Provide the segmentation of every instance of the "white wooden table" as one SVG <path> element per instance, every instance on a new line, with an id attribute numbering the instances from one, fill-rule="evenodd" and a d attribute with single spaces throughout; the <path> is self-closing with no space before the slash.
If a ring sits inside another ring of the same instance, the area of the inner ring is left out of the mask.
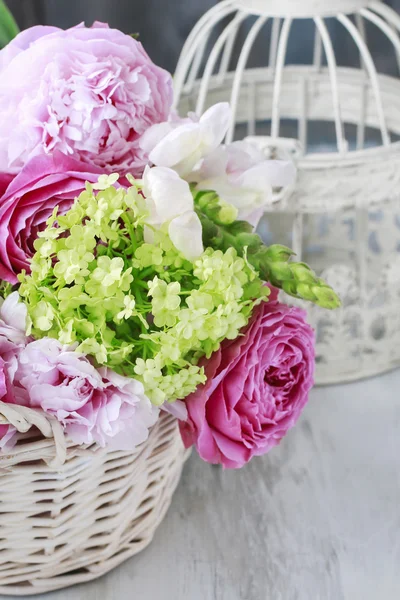
<path id="1" fill-rule="evenodd" d="M 376 379 L 340 387 L 316 389 L 300 424 L 277 449 L 266 457 L 255 460 L 240 472 L 224 472 L 218 468 L 208 466 L 193 456 L 189 462 L 171 508 L 152 545 L 144 552 L 99 581 L 40 597 L 46 600 L 400 600 L 400 370 Z"/>

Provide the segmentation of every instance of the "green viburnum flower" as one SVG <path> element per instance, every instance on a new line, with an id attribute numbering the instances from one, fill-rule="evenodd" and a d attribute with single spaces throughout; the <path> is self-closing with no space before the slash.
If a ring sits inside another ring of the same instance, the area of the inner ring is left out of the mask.
<path id="1" fill-rule="evenodd" d="M 88 185 L 64 217 L 55 211 L 36 241 L 30 275 L 22 274 L 20 292 L 27 306 L 33 336 L 38 337 L 51 336 L 66 344 L 76 343 L 77 350 L 93 356 L 98 364 L 107 365 L 121 373 L 141 380 L 149 397 L 156 404 L 184 398 L 205 381 L 204 370 L 197 364 L 202 357 L 211 355 L 225 338 L 234 339 L 248 320 L 255 305 L 268 297 L 269 291 L 243 252 L 241 257 L 235 248 L 219 249 L 207 248 L 193 263 L 177 250 L 170 239 L 168 222 L 154 229 L 149 220 L 140 182 L 130 179 L 132 187 L 128 189 L 114 187 L 118 178 L 114 176 L 101 176 L 97 185 Z M 236 213 L 224 206 L 215 209 L 216 218 L 222 223 L 231 223 Z"/>
<path id="2" fill-rule="evenodd" d="M 252 226 L 247 221 L 235 221 L 227 218 L 226 203 L 222 202 L 214 192 L 194 192 L 194 199 L 196 210 L 202 224 L 204 246 L 225 251 L 229 248 L 234 248 L 239 256 L 246 257 L 248 262 L 264 280 L 295 298 L 309 301 L 323 308 L 332 309 L 338 308 L 341 303 L 339 298 L 332 288 L 322 279 L 317 276 L 306 263 L 297 263 L 291 260 L 294 255 L 293 251 L 281 245 L 265 246 L 259 236 L 253 232 Z M 210 269 L 215 267 L 210 263 Z M 225 218 L 221 220 L 221 213 Z"/>
<path id="3" fill-rule="evenodd" d="M 168 284 L 156 276 L 152 281 L 148 282 L 149 290 L 149 295 L 153 297 L 151 303 L 152 307 L 151 311 L 154 317 L 154 322 L 157 327 L 164 327 L 162 326 L 172 327 L 176 322 L 180 304 L 181 304 L 180 291 L 181 293 L 181 287 L 179 282 L 173 282 Z"/>
<path id="4" fill-rule="evenodd" d="M 117 314 L 116 317 L 116 322 L 118 322 L 124 319 L 128 319 L 133 316 L 135 308 L 136 302 L 135 298 L 129 295 L 128 295 L 124 297 L 124 309 Z"/>
<path id="5" fill-rule="evenodd" d="M 147 243 L 143 243 L 135 252 L 135 257 L 137 260 L 132 263 L 138 268 L 145 268 L 153 266 L 159 266 L 163 264 L 163 250 L 159 247 Z"/>

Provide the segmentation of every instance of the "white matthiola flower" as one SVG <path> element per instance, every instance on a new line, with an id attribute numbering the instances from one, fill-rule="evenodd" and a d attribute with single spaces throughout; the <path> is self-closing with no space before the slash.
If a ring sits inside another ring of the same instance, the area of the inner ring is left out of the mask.
<path id="1" fill-rule="evenodd" d="M 273 188 L 286 187 L 294 182 L 296 174 L 296 169 L 292 162 L 266 160 L 262 152 L 254 145 L 248 142 L 235 142 L 226 146 L 221 146 L 208 155 L 194 175 L 194 179 L 198 182 L 197 189 L 202 190 L 214 190 L 222 200 L 238 208 L 238 219 L 249 221 L 252 225 L 256 226 L 265 209 L 273 203 Z"/>
<path id="2" fill-rule="evenodd" d="M 156 125 L 148 130 L 141 141 L 142 148 L 149 153 L 149 159 L 154 165 L 173 169 L 183 177 L 187 177 L 202 158 L 218 147 L 221 143 L 227 131 L 231 115 L 229 103 L 219 103 L 207 110 L 200 119 L 190 118 L 165 124 Z"/>
<path id="3" fill-rule="evenodd" d="M 146 167 L 143 178 L 143 191 L 148 203 L 148 207 L 150 211 L 150 223 L 156 225 L 160 225 L 186 212 L 194 209 L 194 204 L 192 194 L 188 183 L 179 177 L 177 173 L 171 169 L 163 167 Z"/>
<path id="4" fill-rule="evenodd" d="M 177 249 L 189 260 L 193 261 L 198 258 L 203 253 L 202 232 L 202 226 L 198 216 L 194 211 L 189 211 L 172 220 L 169 225 L 169 235 L 172 242 Z"/>
<path id="5" fill-rule="evenodd" d="M 197 259 L 203 251 L 202 236 L 202 227 L 199 219 L 194 210 L 194 204 L 192 194 L 188 183 L 179 177 L 177 173 L 171 169 L 164 167 L 147 167 L 143 179 L 143 188 L 150 214 L 149 225 L 158 228 L 169 222 L 169 235 L 172 242 L 179 251 L 189 260 Z M 146 242 L 152 242 L 152 232 L 150 228 L 145 228 L 145 238 Z"/>

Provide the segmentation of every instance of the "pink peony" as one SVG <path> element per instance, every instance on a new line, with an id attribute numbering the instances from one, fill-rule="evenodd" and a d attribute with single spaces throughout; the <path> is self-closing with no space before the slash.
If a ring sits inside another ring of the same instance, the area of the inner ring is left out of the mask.
<path id="1" fill-rule="evenodd" d="M 16 428 L 11 425 L 7 425 L 3 424 L 5 425 L 0 425 L 0 450 L 4 450 L 15 446 L 16 440 L 16 435 L 17 431 Z"/>
<path id="2" fill-rule="evenodd" d="M 29 261 L 34 251 L 33 244 L 38 232 L 45 227 L 45 223 L 52 213 L 54 208 L 58 205 L 60 213 L 65 213 L 70 207 L 74 200 L 85 188 L 85 181 L 97 182 L 100 171 L 96 174 L 92 172 L 87 172 L 84 165 L 60 153 L 56 153 L 50 157 L 43 156 L 32 159 L 18 175 L 11 182 L 0 201 L 0 278 L 13 284 L 17 283 L 17 274 L 24 270 L 29 271 Z"/>
<path id="3" fill-rule="evenodd" d="M 13 400 L 12 393 L 12 384 L 9 372 L 9 364 L 0 355 L 0 402 L 9 402 Z M 16 430 L 13 426 L 5 424 L 0 424 L 0 450 L 12 446 L 15 439 Z M 9 355 L 12 359 L 16 360 L 15 356 Z M 11 365 L 11 375 L 14 370 Z M 12 366 L 13 361 L 11 361 Z"/>
<path id="4" fill-rule="evenodd" d="M 12 292 L 6 299 L 0 298 L 0 353 L 2 357 L 9 351 L 14 352 L 15 348 L 23 348 L 29 340 L 26 338 L 27 320 L 27 309 L 24 303 L 20 302 L 20 298 L 18 292 Z"/>
<path id="5" fill-rule="evenodd" d="M 19 359 L 20 364 L 17 376 L 19 383 L 29 394 L 28 406 L 37 407 L 56 417 L 74 443 L 81 444 L 90 444 L 94 442 L 118 450 L 132 450 L 147 439 L 150 428 L 158 418 L 158 409 L 152 405 L 144 393 L 143 385 L 136 380 L 123 377 L 105 368 L 97 370 L 86 357 L 77 353 L 53 339 L 45 338 L 29 343 L 21 353 Z"/>
<path id="6" fill-rule="evenodd" d="M 17 292 L 13 292 L 6 300 L 0 299 L 0 401 L 10 403 L 24 403 L 27 397 L 24 390 L 17 389 L 14 385 L 16 372 L 18 367 L 18 356 L 20 352 L 25 346 L 28 341 L 25 334 L 27 315 L 27 310 L 24 304 L 19 302 L 19 296 Z M 0 449 L 11 447 L 15 441 L 16 429 L 10 425 L 1 424 L 0 427 Z"/>
<path id="7" fill-rule="evenodd" d="M 18 35 L 0 54 L 0 172 L 16 173 L 34 156 L 58 150 L 90 165 L 94 165 L 108 171 L 140 173 L 148 160 L 140 145 L 140 138 L 150 126 L 168 119 L 172 102 L 172 78 L 167 72 L 153 64 L 140 43 L 131 37 L 102 23 L 95 23 L 90 29 L 82 24 L 65 31 L 54 27 L 34 27 Z"/>
<path id="8" fill-rule="evenodd" d="M 276 446 L 298 419 L 308 399 L 308 395 L 313 383 L 314 359 L 314 332 L 305 320 L 305 313 L 298 308 L 291 308 L 276 301 L 263 303 L 255 309 L 251 322 L 241 336 L 232 341 L 226 341 L 205 365 L 207 383 L 187 398 L 188 422 L 179 424 L 186 448 L 194 443 L 202 459 L 211 463 L 220 463 L 227 468 L 240 468 L 254 456 L 263 455 Z"/>

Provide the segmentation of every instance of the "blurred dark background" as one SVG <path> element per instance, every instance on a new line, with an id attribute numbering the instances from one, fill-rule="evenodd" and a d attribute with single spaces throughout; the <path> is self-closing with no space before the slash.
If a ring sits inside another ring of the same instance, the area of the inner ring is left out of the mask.
<path id="1" fill-rule="evenodd" d="M 182 46 L 188 34 L 200 16 L 219 0 L 6 0 L 21 29 L 37 24 L 47 24 L 67 28 L 84 20 L 88 26 L 95 20 L 108 22 L 110 26 L 118 28 L 128 33 L 138 33 L 147 51 L 155 62 L 173 72 Z M 304 62 L 312 51 L 313 41 L 312 29 L 309 23 L 302 21 L 291 38 L 288 61 L 293 62 Z M 380 70 L 392 73 L 395 68 L 393 51 L 375 29 L 368 41 Z M 338 62 L 342 64 L 350 63 L 354 48 L 349 47 L 349 40 L 339 23 L 332 22 L 329 26 L 338 52 Z M 387 0 L 386 3 L 394 8 L 400 13 L 400 0 Z M 264 42 L 259 48 L 260 53 L 264 52 Z"/>
<path id="2" fill-rule="evenodd" d="M 77 24 L 82 21 L 89 25 L 96 20 L 107 22 L 112 26 L 129 33 L 140 33 L 140 38 L 147 51 L 155 62 L 170 70 L 174 69 L 182 46 L 193 25 L 204 12 L 216 3 L 214 0 L 61 0 L 5 0 L 11 10 L 21 29 L 37 24 L 47 24 L 67 28 Z"/>

